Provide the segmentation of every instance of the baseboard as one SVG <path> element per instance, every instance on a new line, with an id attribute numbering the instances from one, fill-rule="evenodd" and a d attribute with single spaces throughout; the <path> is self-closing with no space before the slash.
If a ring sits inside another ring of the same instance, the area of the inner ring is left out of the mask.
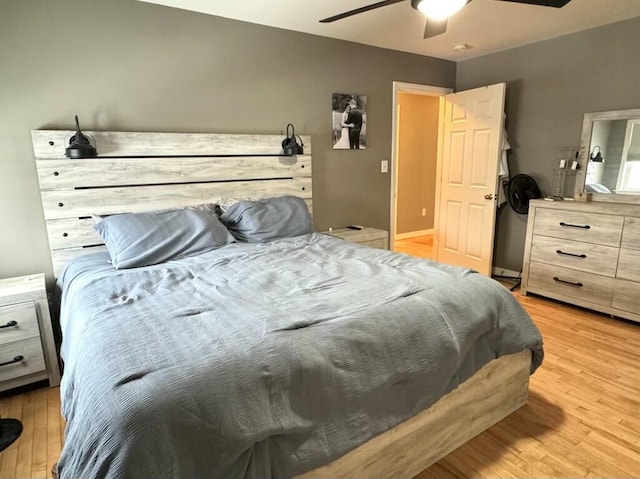
<path id="1" fill-rule="evenodd" d="M 515 277 L 513 278 L 519 277 L 521 276 L 521 272 L 517 271 L 515 271 L 500 267 L 493 267 L 492 272 L 493 275 L 496 276 Z"/>
<path id="2" fill-rule="evenodd" d="M 434 229 L 426 229 L 428 230 L 423 230 L 404 233 L 398 234 L 395 235 L 395 240 L 400 240 L 407 239 L 415 237 L 429 235 L 434 233 Z"/>

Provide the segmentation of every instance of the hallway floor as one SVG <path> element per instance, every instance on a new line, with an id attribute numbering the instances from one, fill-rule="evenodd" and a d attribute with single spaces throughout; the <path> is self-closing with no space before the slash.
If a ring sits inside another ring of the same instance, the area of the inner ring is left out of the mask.
<path id="1" fill-rule="evenodd" d="M 433 234 L 418 236 L 411 238 L 403 239 L 395 241 L 394 252 L 404 253 L 421 258 L 433 259 L 434 255 L 433 248 Z"/>

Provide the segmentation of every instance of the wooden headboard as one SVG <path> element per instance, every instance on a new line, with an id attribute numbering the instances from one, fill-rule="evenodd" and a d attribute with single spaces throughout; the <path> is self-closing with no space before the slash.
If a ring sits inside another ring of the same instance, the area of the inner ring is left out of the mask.
<path id="1" fill-rule="evenodd" d="M 181 133 L 110 132 L 103 131 L 85 132 L 94 138 L 99 157 L 86 159 L 70 159 L 65 157 L 65 149 L 74 131 L 48 130 L 33 130 L 32 137 L 54 274 L 58 275 L 69 260 L 79 255 L 106 249 L 94 229 L 91 214 L 104 215 L 162 209 L 217 202 L 221 197 L 265 197 L 291 194 L 304 198 L 312 212 L 312 181 L 311 142 L 309 136 L 301 136 L 305 146 L 305 155 L 281 156 L 282 135 L 248 135 Z"/>

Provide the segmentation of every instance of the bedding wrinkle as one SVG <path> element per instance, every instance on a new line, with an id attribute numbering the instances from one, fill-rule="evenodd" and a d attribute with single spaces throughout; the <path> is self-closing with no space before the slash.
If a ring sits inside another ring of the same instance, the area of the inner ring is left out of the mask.
<path id="1" fill-rule="evenodd" d="M 104 254 L 90 254 L 73 261 L 61 277 L 61 321 L 65 370 L 61 383 L 62 410 L 67 421 L 66 438 L 60 461 L 60 479 L 142 479 L 171 476 L 177 479 L 293 477 L 330 461 L 427 408 L 493 358 L 528 348 L 534 351 L 532 370 L 542 361 L 541 338 L 530 319 L 507 290 L 471 271 L 365 247 L 317 233 L 257 244 L 233 243 L 203 254 L 147 267 L 115 270 Z"/>
<path id="2" fill-rule="evenodd" d="M 141 379 L 146 376 L 146 374 L 149 372 L 145 371 L 144 372 L 140 371 L 133 374 L 131 374 L 121 379 L 114 384 L 114 388 L 116 388 L 128 383 L 134 381 Z"/>

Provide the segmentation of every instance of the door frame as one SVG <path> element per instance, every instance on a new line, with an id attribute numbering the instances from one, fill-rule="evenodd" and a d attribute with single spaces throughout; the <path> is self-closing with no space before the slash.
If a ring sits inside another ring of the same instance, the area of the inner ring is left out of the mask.
<path id="1" fill-rule="evenodd" d="M 398 93 L 407 93 L 440 97 L 440 116 L 441 118 L 443 104 L 445 95 L 453 93 L 454 89 L 427 85 L 393 81 L 393 100 L 392 111 L 391 172 L 389 237 L 389 248 L 392 252 L 394 249 L 396 230 L 398 175 L 398 156 L 399 136 L 398 97 Z M 437 176 L 436 181 L 436 190 L 434 194 L 436 198 L 434 216 L 434 220 L 439 217 L 438 212 L 439 204 L 437 195 L 439 192 L 440 152 L 443 131 L 440 131 L 438 135 L 438 143 L 437 147 L 438 151 L 436 172 Z"/>

